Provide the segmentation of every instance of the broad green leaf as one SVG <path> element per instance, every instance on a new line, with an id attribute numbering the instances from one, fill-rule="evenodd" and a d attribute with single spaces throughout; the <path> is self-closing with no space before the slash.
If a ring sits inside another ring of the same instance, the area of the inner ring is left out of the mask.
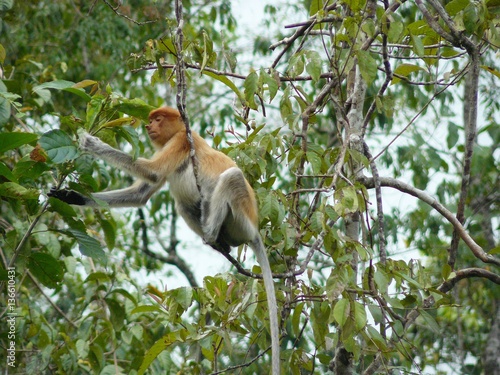
<path id="1" fill-rule="evenodd" d="M 50 197 L 49 199 L 50 207 L 49 211 L 54 211 L 60 214 L 61 216 L 66 217 L 76 217 L 77 215 L 73 207 L 70 205 L 58 199 L 57 199 Z"/>
<path id="2" fill-rule="evenodd" d="M 147 351 L 145 355 L 142 363 L 138 371 L 138 375 L 144 374 L 156 357 L 162 352 L 178 341 L 178 337 L 177 332 L 170 332 L 155 342 L 151 348 Z"/>
<path id="3" fill-rule="evenodd" d="M 367 326 L 367 333 L 369 337 L 369 339 L 379 350 L 383 351 L 387 350 L 387 347 L 386 340 L 375 328 L 371 326 Z"/>
<path id="4" fill-rule="evenodd" d="M 124 369 L 120 366 L 116 364 L 109 364 L 105 366 L 104 366 L 102 370 L 100 371 L 99 375 L 119 375 L 124 374 L 126 373 Z"/>
<path id="5" fill-rule="evenodd" d="M 323 0 L 312 0 L 310 1 L 309 16 L 313 16 L 317 14 L 318 12 L 319 11 L 323 9 Z"/>
<path id="6" fill-rule="evenodd" d="M 63 163 L 67 161 L 73 160 L 80 155 L 78 149 L 73 142 L 69 136 L 64 132 L 60 130 L 56 129 L 50 131 L 46 133 L 40 138 L 39 142 L 42 148 L 46 151 L 48 156 L 54 163 L 59 164 Z"/>
<path id="7" fill-rule="evenodd" d="M 9 10 L 13 7 L 14 3 L 14 0 L 1 0 L 0 3 L 0 11 L 5 11 Z"/>
<path id="8" fill-rule="evenodd" d="M 410 34 L 413 45 L 413 49 L 416 54 L 420 57 L 423 57 L 425 54 L 424 44 L 423 44 L 422 40 L 419 36 L 411 34 Z"/>
<path id="9" fill-rule="evenodd" d="M 389 43 L 395 43 L 399 42 L 404 29 L 404 25 L 402 22 L 398 21 L 393 21 L 390 23 L 390 27 L 387 35 Z"/>
<path id="10" fill-rule="evenodd" d="M 369 310 L 375 323 L 375 324 L 379 324 L 383 322 L 384 320 L 384 316 L 382 312 L 382 309 L 377 305 L 373 305 L 369 304 L 368 307 Z"/>
<path id="11" fill-rule="evenodd" d="M 25 144 L 32 143 L 38 139 L 38 135 L 33 133 L 12 132 L 10 133 L 0 133 L 0 153 L 3 153 L 9 150 L 17 148 Z"/>
<path id="12" fill-rule="evenodd" d="M 100 214 L 97 218 L 101 227 L 101 228 L 104 233 L 106 244 L 109 250 L 111 250 L 115 247 L 116 239 L 116 226 L 114 220 L 105 218 L 101 215 Z"/>
<path id="13" fill-rule="evenodd" d="M 244 96 L 241 92 L 231 80 L 227 77 L 223 75 L 219 75 L 209 71 L 203 70 L 202 72 L 203 74 L 215 79 L 224 84 L 228 87 L 237 95 L 240 100 L 244 100 Z"/>
<path id="14" fill-rule="evenodd" d="M 46 89 L 52 89 L 61 90 L 65 89 L 74 85 L 74 82 L 72 82 L 64 80 L 56 80 L 54 81 L 46 82 L 42 84 L 33 87 L 32 92 L 36 93 L 41 90 Z"/>
<path id="15" fill-rule="evenodd" d="M 73 87 L 69 87 L 62 90 L 63 91 L 67 92 L 72 93 L 78 96 L 87 102 L 87 103 L 90 102 L 90 101 L 92 97 L 83 90 L 84 89 Z"/>
<path id="16" fill-rule="evenodd" d="M 287 74 L 292 77 L 296 77 L 300 75 L 304 70 L 304 53 L 303 51 L 299 51 L 299 52 L 295 54 L 290 58 L 287 70 Z"/>
<path id="17" fill-rule="evenodd" d="M 377 64 L 376 60 L 372 57 L 368 51 L 359 50 L 357 54 L 358 58 L 358 62 L 361 74 L 368 86 L 376 77 L 377 73 Z"/>
<path id="18" fill-rule="evenodd" d="M 8 180 L 10 181 L 17 182 L 17 179 L 12 172 L 4 163 L 0 162 L 0 176 L 4 177 Z"/>
<path id="19" fill-rule="evenodd" d="M 419 310 L 420 315 L 424 320 L 426 324 L 424 325 L 426 326 L 436 333 L 439 334 L 441 333 L 441 330 L 437 322 L 436 321 L 430 314 L 423 310 Z"/>
<path id="20" fill-rule="evenodd" d="M 354 301 L 353 303 L 355 327 L 357 331 L 359 331 L 364 328 L 367 322 L 367 317 L 366 312 L 364 307 L 361 303 Z"/>
<path id="21" fill-rule="evenodd" d="M 85 233 L 77 230 L 71 229 L 66 230 L 61 232 L 72 237 L 77 241 L 79 245 L 79 249 L 82 255 L 88 256 L 102 264 L 107 264 L 107 258 L 105 253 L 102 248 L 101 244 L 95 239 L 91 237 Z"/>
<path id="22" fill-rule="evenodd" d="M 458 126 L 451 122 L 449 122 L 448 127 L 447 144 L 447 146 L 450 150 L 457 143 L 459 139 L 459 135 L 458 130 L 459 130 Z"/>
<path id="23" fill-rule="evenodd" d="M 423 68 L 416 65 L 404 63 L 399 65 L 398 65 L 394 71 L 394 76 L 392 80 L 392 84 L 396 84 L 402 80 L 398 77 L 395 76 L 397 75 L 407 77 L 412 73 L 417 71 L 424 70 Z"/>
<path id="24" fill-rule="evenodd" d="M 470 2 L 470 0 L 452 0 L 446 4 L 445 8 L 448 13 L 451 17 L 455 16 L 458 12 L 462 11 Z"/>
<path id="25" fill-rule="evenodd" d="M 350 305 L 348 300 L 344 298 L 338 301 L 335 305 L 333 312 L 333 316 L 335 320 L 339 325 L 340 327 L 344 326 L 344 325 L 348 318 L 350 313 Z"/>
<path id="26" fill-rule="evenodd" d="M 301 320 L 302 312 L 306 304 L 302 303 L 298 303 L 294 309 L 292 317 L 292 328 L 293 332 L 297 337 L 300 333 L 300 324 Z"/>
<path id="27" fill-rule="evenodd" d="M 317 82 L 320 78 L 322 65 L 322 61 L 320 56 L 318 52 L 310 50 L 305 52 L 305 56 L 306 56 L 308 60 L 306 64 L 306 72 L 311 75 L 312 78 L 314 82 Z"/>
<path id="28" fill-rule="evenodd" d="M 106 298 L 105 300 L 110 313 L 110 320 L 115 330 L 118 332 L 123 328 L 126 315 L 125 310 L 121 303 L 112 298 Z"/>
<path id="29" fill-rule="evenodd" d="M 277 224 L 279 220 L 280 214 L 280 204 L 277 198 L 274 194 L 268 194 L 262 201 L 260 214 L 265 218 L 268 218 L 272 224 Z"/>
<path id="30" fill-rule="evenodd" d="M 60 281 L 62 281 L 64 274 L 64 270 L 60 263 L 54 258 L 50 255 L 45 253 L 39 252 L 34 252 L 30 254 L 28 261 L 28 268 L 38 281 L 39 281 L 45 286 L 52 289 L 56 287 Z"/>
<path id="31" fill-rule="evenodd" d="M 161 311 L 159 307 L 155 305 L 142 305 L 136 307 L 132 310 L 131 310 L 130 314 L 148 313 L 159 312 Z"/>
<path id="32" fill-rule="evenodd" d="M 474 1 L 471 1 L 465 8 L 463 12 L 463 20 L 466 31 L 471 34 L 478 28 L 480 22 L 480 18 L 479 9 L 476 5 Z"/>
<path id="33" fill-rule="evenodd" d="M 140 119 L 147 122 L 148 120 L 149 113 L 156 108 L 146 103 L 143 100 L 135 98 L 137 99 L 123 100 L 119 103 L 114 106 L 118 111 L 123 113 Z"/>
<path id="34" fill-rule="evenodd" d="M 257 105 L 255 102 L 255 94 L 257 94 L 258 90 L 258 81 L 259 81 L 257 73 L 253 70 L 247 77 L 244 82 L 243 84 L 244 88 L 244 96 L 246 101 L 251 109 L 257 109 Z"/>
<path id="35" fill-rule="evenodd" d="M 11 198 L 20 199 L 33 200 L 38 199 L 39 195 L 39 191 L 35 189 L 28 189 L 14 182 L 5 182 L 0 185 L 0 196 Z"/>
<path id="36" fill-rule="evenodd" d="M 189 287 L 181 287 L 175 289 L 170 292 L 172 292 L 172 296 L 179 305 L 185 310 L 186 310 L 191 306 L 193 295 L 193 289 Z"/>
<path id="37" fill-rule="evenodd" d="M 263 82 L 263 84 L 267 85 L 268 90 L 270 99 L 269 102 L 273 102 L 272 101 L 276 95 L 279 89 L 279 78 L 277 79 L 269 74 L 263 69 L 260 72 L 260 76 Z"/>
<path id="38" fill-rule="evenodd" d="M 310 163 L 313 170 L 313 173 L 316 175 L 320 174 L 321 170 L 322 162 L 322 157 L 315 152 L 309 152 L 309 150 L 306 154 L 307 159 L 309 163 Z"/>

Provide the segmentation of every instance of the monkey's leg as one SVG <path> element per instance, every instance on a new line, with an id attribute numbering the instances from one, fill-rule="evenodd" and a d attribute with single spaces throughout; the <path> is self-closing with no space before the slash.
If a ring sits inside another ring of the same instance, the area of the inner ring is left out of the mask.
<path id="1" fill-rule="evenodd" d="M 202 217 L 204 240 L 209 244 L 225 243 L 230 246 L 237 246 L 250 241 L 255 237 L 257 230 L 249 217 L 250 213 L 255 208 L 248 206 L 253 204 L 247 185 L 242 172 L 237 168 L 230 168 L 221 174 L 208 203 L 204 204 Z"/>

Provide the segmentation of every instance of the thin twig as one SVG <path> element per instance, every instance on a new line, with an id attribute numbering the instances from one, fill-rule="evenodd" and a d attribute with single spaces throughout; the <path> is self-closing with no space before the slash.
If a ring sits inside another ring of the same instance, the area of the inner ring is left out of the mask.
<path id="1" fill-rule="evenodd" d="M 125 14 L 121 13 L 118 11 L 121 5 L 122 4 L 120 4 L 115 7 L 109 3 L 110 2 L 106 0 L 102 0 L 114 13 L 123 18 L 136 24 L 137 25 L 144 25 L 157 22 L 158 20 L 159 19 L 145 21 L 141 22 L 135 20 L 131 18 Z"/>

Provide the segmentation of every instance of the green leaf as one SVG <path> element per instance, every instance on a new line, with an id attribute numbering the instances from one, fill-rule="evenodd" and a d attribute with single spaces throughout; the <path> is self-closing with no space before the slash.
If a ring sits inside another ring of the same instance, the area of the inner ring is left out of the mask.
<path id="1" fill-rule="evenodd" d="M 484 70 L 492 74 L 498 78 L 500 78 L 500 71 L 497 69 L 490 66 L 481 65 L 480 67 Z"/>
<path id="2" fill-rule="evenodd" d="M 0 3 L 0 11 L 5 11 L 9 10 L 13 7 L 14 3 L 14 0 L 1 0 Z"/>
<path id="3" fill-rule="evenodd" d="M 426 326 L 436 333 L 439 334 L 441 333 L 440 327 L 436 321 L 430 314 L 423 310 L 419 310 L 420 315 L 424 320 L 426 324 L 424 325 Z"/>
<path id="4" fill-rule="evenodd" d="M 349 316 L 350 312 L 350 305 L 348 300 L 344 298 L 338 301 L 335 305 L 333 312 L 333 316 L 335 320 L 336 320 L 340 327 L 343 327 L 347 320 Z"/>
<path id="5" fill-rule="evenodd" d="M 369 337 L 369 341 L 371 341 L 379 350 L 383 351 L 387 350 L 387 346 L 386 341 L 382 335 L 373 327 L 371 326 L 367 326 L 367 333 Z"/>
<path id="6" fill-rule="evenodd" d="M 51 89 L 62 90 L 73 86 L 75 82 L 72 82 L 64 80 L 56 80 L 54 81 L 46 82 L 42 84 L 33 87 L 32 92 L 36 93 L 41 90 L 46 89 Z"/>
<path id="7" fill-rule="evenodd" d="M 172 296 L 179 305 L 185 310 L 186 310 L 191 306 L 193 295 L 193 289 L 189 287 L 181 287 L 170 291 L 172 292 Z"/>
<path id="8" fill-rule="evenodd" d="M 377 63 L 375 59 L 371 55 L 368 51 L 359 50 L 357 54 L 358 58 L 358 62 L 361 74 L 368 86 L 376 77 L 377 73 Z"/>
<path id="9" fill-rule="evenodd" d="M 320 56 L 318 52 L 310 50 L 305 52 L 305 56 L 307 57 L 308 61 L 306 64 L 306 72 L 311 75 L 312 78 L 314 82 L 317 82 L 320 78 L 322 65 L 322 61 Z"/>
<path id="10" fill-rule="evenodd" d="M 262 217 L 269 219 L 272 224 L 277 224 L 279 220 L 280 214 L 280 206 L 279 202 L 277 198 L 274 194 L 267 194 L 265 198 L 262 201 L 261 208 L 261 212 Z"/>
<path id="11" fill-rule="evenodd" d="M 448 135 L 446 140 L 447 142 L 447 146 L 450 150 L 457 143 L 459 139 L 459 135 L 458 130 L 459 130 L 458 126 L 451 122 L 449 122 L 448 127 Z"/>
<path id="12" fill-rule="evenodd" d="M 307 160 L 311 165 L 314 174 L 318 175 L 321 171 L 322 161 L 322 157 L 315 152 L 309 152 L 309 150 L 306 154 Z"/>
<path id="13" fill-rule="evenodd" d="M 367 318 L 366 311 L 364 307 L 361 303 L 354 301 L 353 303 L 355 327 L 357 331 L 359 331 L 364 328 L 367 322 Z"/>
<path id="14" fill-rule="evenodd" d="M 105 300 L 108 308 L 110 312 L 110 320 L 114 328 L 117 332 L 121 331 L 124 325 L 124 322 L 126 315 L 124 307 L 117 301 L 111 298 L 106 298 Z"/>
<path id="15" fill-rule="evenodd" d="M 63 163 L 67 161 L 73 160 L 80 155 L 79 151 L 69 136 L 64 132 L 60 130 L 56 129 L 50 131 L 46 133 L 40 138 L 39 142 L 42 147 L 46 151 L 48 156 L 54 163 L 59 164 Z"/>
<path id="16" fill-rule="evenodd" d="M 57 199 L 50 197 L 49 199 L 50 207 L 50 211 L 56 212 L 60 214 L 61 216 L 66 217 L 73 217 L 77 216 L 76 212 L 72 206 L 58 199 Z"/>
<path id="17" fill-rule="evenodd" d="M 264 84 L 267 85 L 267 88 L 269 92 L 269 98 L 270 96 L 269 102 L 273 102 L 272 101 L 276 95 L 279 89 L 279 77 L 272 76 L 269 74 L 263 69 L 260 72 L 261 77 Z"/>
<path id="18" fill-rule="evenodd" d="M 87 102 L 87 103 L 90 102 L 90 101 L 92 97 L 86 93 L 84 89 L 72 87 L 69 87 L 62 90 L 63 91 L 67 92 L 72 93 L 78 96 Z"/>
<path id="19" fill-rule="evenodd" d="M 244 100 L 244 97 L 242 93 L 230 79 L 223 75 L 219 75 L 215 73 L 209 71 L 203 70 L 202 72 L 203 74 L 215 79 L 222 83 L 228 87 L 237 95 L 240 100 Z"/>
<path id="20" fill-rule="evenodd" d="M 38 199 L 39 195 L 39 191 L 35 189 L 28 189 L 14 182 L 6 182 L 1 184 L 0 185 L 0 196 L 18 199 L 34 200 Z"/>
<path id="21" fill-rule="evenodd" d="M 15 182 L 17 182 L 17 179 L 12 172 L 4 163 L 0 162 L 0 176 L 4 177 L 8 180 Z"/>
<path id="22" fill-rule="evenodd" d="M 424 45 L 421 38 L 420 37 L 416 35 L 410 34 L 412 42 L 413 42 L 413 49 L 416 54 L 420 57 L 423 57 L 425 53 Z"/>
<path id="23" fill-rule="evenodd" d="M 479 25 L 478 25 L 480 17 L 478 12 L 478 8 L 475 4 L 475 2 L 470 2 L 465 8 L 463 12 L 463 20 L 466 31 L 471 34 L 474 33 L 474 32 Z"/>
<path id="24" fill-rule="evenodd" d="M 446 4 L 445 8 L 448 14 L 452 17 L 453 17 L 459 12 L 463 10 L 470 2 L 470 0 L 453 0 Z"/>
<path id="25" fill-rule="evenodd" d="M 147 313 L 160 312 L 161 310 L 158 306 L 154 305 L 142 305 L 134 308 L 130 313 L 131 314 Z"/>
<path id="26" fill-rule="evenodd" d="M 38 135 L 33 133 L 13 132 L 9 133 L 0 133 L 0 153 L 3 153 L 9 150 L 17 148 L 21 146 L 35 141 L 38 139 Z"/>
<path id="27" fill-rule="evenodd" d="M 56 287 L 60 281 L 62 281 L 64 274 L 64 270 L 60 263 L 54 258 L 50 255 L 45 253 L 38 252 L 34 252 L 30 254 L 28 261 L 28 267 L 32 274 L 45 286 L 52 289 Z"/>
<path id="28" fill-rule="evenodd" d="M 148 120 L 149 113 L 157 108 L 145 103 L 142 99 L 130 99 L 132 100 L 124 99 L 120 101 L 121 102 L 117 104 L 113 107 L 123 113 L 140 119 L 147 122 Z"/>
<path id="29" fill-rule="evenodd" d="M 244 88 L 244 95 L 246 102 L 247 100 L 248 106 L 252 109 L 257 109 L 257 105 L 255 101 L 254 97 L 258 90 L 258 83 L 259 79 L 257 73 L 253 70 L 247 77 L 244 82 L 243 84 Z"/>
<path id="30" fill-rule="evenodd" d="M 94 95 L 91 100 L 91 101 L 87 103 L 86 120 L 85 128 L 92 134 L 95 134 L 92 131 L 96 121 L 104 105 L 105 98 L 101 95 Z"/>
<path id="31" fill-rule="evenodd" d="M 138 375 L 144 374 L 154 360 L 159 354 L 178 341 L 178 337 L 177 332 L 170 332 L 155 342 L 151 348 L 147 351 L 145 355 L 142 363 L 138 371 Z"/>
<path id="32" fill-rule="evenodd" d="M 85 233 L 77 230 L 71 229 L 66 230 L 60 232 L 68 235 L 73 238 L 78 242 L 79 246 L 80 253 L 83 255 L 88 256 L 102 264 L 106 264 L 107 260 L 105 253 L 102 248 L 101 244 L 95 239 L 89 236 Z"/>
<path id="33" fill-rule="evenodd" d="M 396 75 L 400 76 L 407 77 L 412 73 L 417 71 L 424 70 L 423 68 L 416 65 L 404 63 L 399 65 L 398 65 L 394 71 L 394 76 L 391 84 L 395 84 L 401 81 L 400 77 L 396 77 Z"/>

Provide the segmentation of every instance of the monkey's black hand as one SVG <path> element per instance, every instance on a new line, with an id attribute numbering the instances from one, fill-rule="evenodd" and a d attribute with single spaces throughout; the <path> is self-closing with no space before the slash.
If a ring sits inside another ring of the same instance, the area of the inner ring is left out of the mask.
<path id="1" fill-rule="evenodd" d="M 78 205 L 86 205 L 87 198 L 81 194 L 75 191 L 66 189 L 62 189 L 58 190 L 56 187 L 52 187 L 48 194 L 49 197 L 53 197 L 69 204 Z"/>

